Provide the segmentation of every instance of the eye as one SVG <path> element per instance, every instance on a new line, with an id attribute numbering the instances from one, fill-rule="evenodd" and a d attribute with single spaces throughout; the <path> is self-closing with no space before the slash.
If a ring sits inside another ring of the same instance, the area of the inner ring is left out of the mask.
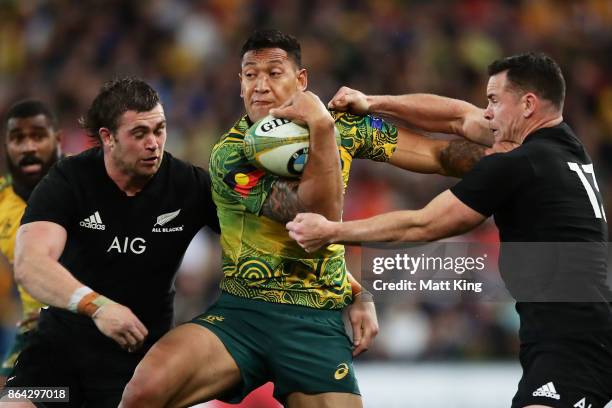
<path id="1" fill-rule="evenodd" d="M 32 138 L 36 141 L 40 141 L 44 139 L 47 135 L 47 133 L 40 131 L 42 132 L 36 132 L 32 134 Z"/>
<path id="2" fill-rule="evenodd" d="M 24 138 L 22 134 L 10 134 L 9 136 L 9 140 L 10 142 L 18 144 L 22 142 Z"/>
<path id="3" fill-rule="evenodd" d="M 255 73 L 251 72 L 248 72 L 244 74 L 244 77 L 248 79 L 253 79 L 255 77 Z"/>

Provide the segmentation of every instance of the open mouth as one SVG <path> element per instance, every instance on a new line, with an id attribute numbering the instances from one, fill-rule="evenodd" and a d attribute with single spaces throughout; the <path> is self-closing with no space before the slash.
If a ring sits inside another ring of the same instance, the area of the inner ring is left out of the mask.
<path id="1" fill-rule="evenodd" d="M 43 167 L 43 163 L 40 159 L 35 156 L 25 156 L 20 160 L 18 164 L 21 171 L 25 174 L 33 174 L 41 172 Z"/>

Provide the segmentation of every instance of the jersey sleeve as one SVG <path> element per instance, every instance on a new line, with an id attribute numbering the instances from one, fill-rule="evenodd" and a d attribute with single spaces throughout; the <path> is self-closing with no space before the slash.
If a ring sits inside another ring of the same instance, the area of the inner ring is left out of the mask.
<path id="1" fill-rule="evenodd" d="M 396 127 L 382 119 L 374 116 L 359 116 L 341 112 L 331 112 L 336 122 L 336 126 L 340 132 L 343 146 L 354 158 L 367 159 L 384 162 L 388 161 L 395 150 L 397 145 L 398 132 Z"/>
<path id="2" fill-rule="evenodd" d="M 203 223 L 209 227 L 215 232 L 220 233 L 219 221 L 217 215 L 216 207 L 213 201 L 211 189 L 211 182 L 209 174 L 203 169 L 199 167 L 195 167 L 196 177 L 200 186 L 199 190 L 201 193 L 201 206 L 203 218 Z"/>
<path id="3" fill-rule="evenodd" d="M 465 175 L 461 181 L 451 188 L 451 192 L 461 201 L 469 207 L 485 216 L 490 216 L 506 203 L 534 173 L 528 158 L 512 153 L 500 153 L 485 157 L 477 163 L 473 169 Z"/>
<path id="4" fill-rule="evenodd" d="M 21 221 L 22 225 L 28 223 L 38 221 L 49 221 L 60 225 L 68 230 L 74 221 L 74 217 L 76 212 L 76 200 L 75 193 L 71 185 L 67 176 L 67 170 L 64 163 L 61 161 L 52 167 L 48 173 L 38 184 L 30 196 L 26 209 Z"/>
<path id="5" fill-rule="evenodd" d="M 270 192 L 272 187 L 279 177 L 270 174 L 250 164 L 244 153 L 242 139 L 235 142 L 225 140 L 216 145 L 212 152 L 210 164 L 210 173 L 213 191 L 216 196 L 217 205 L 238 206 L 242 209 L 254 214 L 259 214 L 266 199 Z"/>

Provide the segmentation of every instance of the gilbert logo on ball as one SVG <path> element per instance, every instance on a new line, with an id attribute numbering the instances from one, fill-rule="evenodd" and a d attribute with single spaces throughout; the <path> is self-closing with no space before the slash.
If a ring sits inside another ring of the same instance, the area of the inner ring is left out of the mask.
<path id="1" fill-rule="evenodd" d="M 275 118 L 269 114 L 247 130 L 244 140 L 244 148 L 247 159 L 253 164 L 273 174 L 284 177 L 296 178 L 300 177 L 308 158 L 309 138 L 309 129 L 285 119 Z M 341 145 L 339 131 L 335 129 L 337 145 Z"/>

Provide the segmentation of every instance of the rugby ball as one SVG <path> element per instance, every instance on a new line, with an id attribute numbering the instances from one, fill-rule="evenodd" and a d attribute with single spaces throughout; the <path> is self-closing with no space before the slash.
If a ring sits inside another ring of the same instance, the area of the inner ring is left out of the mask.
<path id="1" fill-rule="evenodd" d="M 257 122 L 247 130 L 244 140 L 244 148 L 247 159 L 253 164 L 275 175 L 291 178 L 299 178 L 308 159 L 309 139 L 309 132 L 308 128 L 296 124 L 286 119 L 278 118 L 268 115 Z M 341 141 L 338 129 L 335 127 L 336 144 L 340 146 Z"/>

